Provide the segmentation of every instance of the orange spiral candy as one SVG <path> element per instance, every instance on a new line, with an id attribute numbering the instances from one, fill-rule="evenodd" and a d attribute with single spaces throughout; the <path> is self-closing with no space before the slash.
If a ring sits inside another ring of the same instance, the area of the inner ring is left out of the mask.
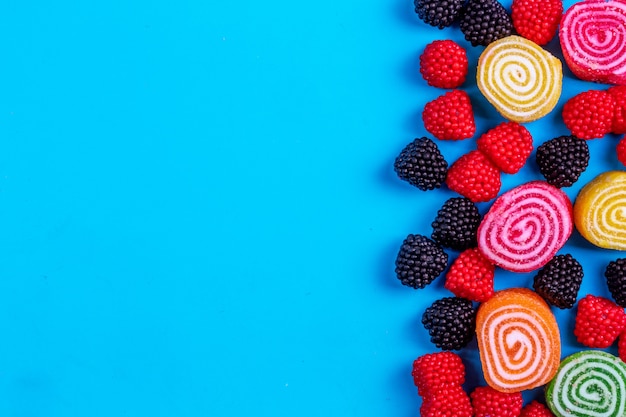
<path id="1" fill-rule="evenodd" d="M 560 363 L 561 347 L 560 334 L 556 319 L 545 301 L 535 292 L 526 288 L 513 288 L 496 292 L 494 296 L 480 306 L 477 313 L 476 331 L 481 363 L 485 379 L 488 385 L 499 391 L 509 393 L 530 389 L 541 386 L 549 382 L 557 372 Z"/>

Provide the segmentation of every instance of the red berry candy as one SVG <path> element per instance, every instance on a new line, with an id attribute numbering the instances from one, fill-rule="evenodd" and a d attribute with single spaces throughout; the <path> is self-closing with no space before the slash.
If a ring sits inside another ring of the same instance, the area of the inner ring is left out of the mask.
<path id="1" fill-rule="evenodd" d="M 626 327 L 626 315 L 623 308 L 607 298 L 591 295 L 587 295 L 579 301 L 575 323 L 574 333 L 579 343 L 591 348 L 607 348 L 613 344 Z"/>
<path id="2" fill-rule="evenodd" d="M 422 115 L 425 129 L 437 138 L 443 140 L 458 140 L 470 138 L 474 135 L 476 129 L 473 111 L 470 99 L 467 93 L 461 90 L 455 90 L 448 92 L 425 105 Z"/>
<path id="3" fill-rule="evenodd" d="M 621 333 L 618 339 L 618 355 L 622 361 L 626 362 L 626 329 L 625 331 Z"/>
<path id="4" fill-rule="evenodd" d="M 615 86 L 608 89 L 607 91 L 615 100 L 615 107 L 614 114 L 612 122 L 612 133 L 621 134 L 626 134 L 626 86 Z"/>
<path id="5" fill-rule="evenodd" d="M 470 395 L 476 417 L 518 417 L 522 409 L 523 400 L 521 392 L 511 393 L 502 393 L 488 386 L 483 387 L 477 387 Z"/>
<path id="6" fill-rule="evenodd" d="M 453 263 L 446 276 L 445 288 L 449 290 L 458 297 L 464 298 L 478 302 L 483 302 L 488 300 L 494 293 L 494 280 L 495 266 L 483 256 L 477 248 L 472 248 L 463 251 Z"/>
<path id="7" fill-rule="evenodd" d="M 519 417 L 554 417 L 554 414 L 544 405 L 536 401 L 532 401 L 532 402 L 528 404 L 523 408 Z"/>
<path id="8" fill-rule="evenodd" d="M 423 77 L 430 86 L 441 88 L 452 89 L 459 87 L 465 80 L 468 69 L 468 61 L 465 49 L 452 40 L 436 40 L 426 46 L 420 58 L 420 71 Z"/>
<path id="9" fill-rule="evenodd" d="M 563 108 L 562 115 L 564 123 L 574 136 L 583 139 L 587 139 L 600 138 L 612 131 L 612 127 L 615 107 L 615 100 L 612 95 L 605 91 L 595 90 L 590 90 L 581 93 L 573 97 L 566 102 Z"/>
<path id="10" fill-rule="evenodd" d="M 481 202 L 486 202 L 496 197 L 499 192 L 501 185 L 500 173 L 496 166 L 479 150 L 474 150 L 462 156 L 449 168 L 446 181 L 448 188 L 468 198 L 474 203 Z"/>
<path id="11" fill-rule="evenodd" d="M 515 122 L 504 122 L 483 134 L 477 141 L 478 149 L 484 153 L 502 172 L 509 174 L 515 174 L 524 166 L 533 149 L 533 139 L 529 131 L 523 126 Z"/>
<path id="12" fill-rule="evenodd" d="M 563 5 L 562 0 L 513 0 L 512 5 L 512 18 L 514 26 L 518 34 L 540 45 L 544 45 L 550 41 L 555 35 L 563 13 Z"/>
<path id="13" fill-rule="evenodd" d="M 447 351 L 435 353 L 424 355 L 416 359 L 413 364 L 412 376 L 415 384 L 418 388 L 419 395 L 424 395 L 429 392 L 438 390 L 445 386 L 454 385 L 462 385 L 465 381 L 465 368 L 461 359 L 457 354 Z"/>
<path id="14" fill-rule="evenodd" d="M 616 147 L 617 158 L 622 164 L 626 166 L 626 134 L 618 143 Z"/>
<path id="15" fill-rule="evenodd" d="M 420 417 L 473 417 L 473 411 L 469 396 L 467 394 L 460 385 L 451 385 L 434 392 L 428 394 L 424 396 L 420 412 Z"/>

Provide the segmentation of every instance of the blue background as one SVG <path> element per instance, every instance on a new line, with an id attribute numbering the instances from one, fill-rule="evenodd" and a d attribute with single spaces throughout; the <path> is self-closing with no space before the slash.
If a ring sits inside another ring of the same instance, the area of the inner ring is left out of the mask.
<path id="1" fill-rule="evenodd" d="M 321 416 L 415 416 L 420 404 L 410 374 L 413 358 L 435 350 L 419 321 L 424 308 L 446 293 L 442 278 L 420 292 L 401 285 L 394 275 L 394 259 L 407 233 L 430 234 L 430 223 L 440 205 L 454 194 L 445 188 L 424 193 L 395 178 L 392 167 L 397 153 L 414 138 L 427 135 L 420 118 L 423 105 L 444 92 L 426 85 L 418 71 L 418 57 L 425 45 L 433 39 L 454 39 L 467 48 L 472 68 L 483 48 L 471 48 L 456 27 L 439 31 L 418 20 L 410 0 L 290 2 L 122 1 L 5 2 L 0 9 L 1 57 L 0 96 L 0 414 L 7 416 Z M 586 274 L 581 292 L 609 296 L 601 271 L 619 252 L 595 249 L 576 234 L 563 251 L 576 255 Z M 537 144 L 568 132 L 559 118 L 564 101 L 581 90 L 606 87 L 577 81 L 566 69 L 563 95 L 553 114 L 528 125 Z M 567 193 L 573 199 L 582 185 L 604 170 L 620 168 L 614 149 L 618 137 L 590 141 L 592 166 Z M 463 88 L 471 94 L 479 134 L 503 121 L 472 84 L 473 68 Z M 574 311 L 556 311 L 564 338 L 564 355 L 582 349 L 572 337 Z M 468 367 L 468 390 L 481 382 L 475 343 L 461 353 Z M 503 177 L 503 190 L 539 176 L 533 156 L 520 174 Z M 439 143 L 448 163 L 476 146 L 473 140 Z M 532 274 L 509 274 L 497 271 L 496 287 L 531 286 Z M 547 48 L 559 55 L 558 41 Z"/>

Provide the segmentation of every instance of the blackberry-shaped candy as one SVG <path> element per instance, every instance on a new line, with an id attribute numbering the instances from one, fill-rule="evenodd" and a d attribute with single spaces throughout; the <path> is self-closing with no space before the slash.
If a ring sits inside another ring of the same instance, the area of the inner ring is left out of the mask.
<path id="1" fill-rule="evenodd" d="M 446 350 L 459 350 L 466 346 L 471 340 L 475 332 L 476 324 L 476 312 L 471 301 L 463 298 L 455 297 L 446 297 L 436 301 L 429 307 L 425 311 L 422 318 L 422 322 L 424 326 L 429 332 L 432 342 L 439 348 Z"/>
<path id="2" fill-rule="evenodd" d="M 448 165 L 436 144 L 430 139 L 424 137 L 416 139 L 405 147 L 400 154 L 395 160 L 394 166 L 394 170 L 400 179 L 408 182 L 423 191 L 439 188 L 446 178 Z"/>
<path id="3" fill-rule="evenodd" d="M 480 45 L 486 46 L 492 42 L 513 34 L 514 30 L 512 20 L 505 8 L 496 0 L 469 0 L 461 14 L 460 21 L 460 28 L 464 35 L 466 40 L 471 42 L 474 47 Z"/>
<path id="4" fill-rule="evenodd" d="M 474 203 L 468 198 L 464 197 L 455 197 L 447 200 L 438 212 L 436 217 L 432 224 L 433 230 L 432 239 L 440 245 L 460 251 L 474 247 L 478 244 L 476 236 L 481 219 L 478 209 Z"/>
<path id="5" fill-rule="evenodd" d="M 540 270 L 535 277 L 533 287 L 537 293 L 545 299 L 550 304 L 562 309 L 567 309 L 572 308 L 576 301 L 583 277 L 583 269 L 580 263 L 569 254 L 557 255 Z"/>
<path id="6" fill-rule="evenodd" d="M 414 0 L 415 10 L 421 20 L 428 24 L 442 29 L 451 25 L 459 16 L 463 6 L 464 0 Z"/>
<path id="7" fill-rule="evenodd" d="M 622 307 L 626 307 L 626 258 L 620 258 L 609 263 L 605 270 L 605 276 L 607 280 L 608 287 L 611 294 L 616 303 Z"/>
<path id="8" fill-rule="evenodd" d="M 402 245 L 395 261 L 397 278 L 405 285 L 416 289 L 423 288 L 429 284 L 443 272 L 447 265 L 448 260 L 448 256 L 440 246 L 426 236 L 409 234 Z"/>
<path id="9" fill-rule="evenodd" d="M 575 136 L 574 135 L 557 137 L 546 142 L 537 148 L 536 157 L 536 161 L 540 171 L 545 178 L 547 182 L 559 188 L 572 186 L 587 168 L 589 160 L 589 149 L 586 141 Z"/>

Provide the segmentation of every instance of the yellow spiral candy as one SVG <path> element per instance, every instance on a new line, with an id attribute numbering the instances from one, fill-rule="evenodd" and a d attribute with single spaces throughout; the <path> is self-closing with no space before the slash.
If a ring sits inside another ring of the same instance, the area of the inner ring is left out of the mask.
<path id="1" fill-rule="evenodd" d="M 576 199 L 574 206 L 574 221 L 577 229 L 583 237 L 593 244 L 600 247 L 610 249 L 626 250 L 626 171 L 609 171 L 598 176 L 582 188 Z"/>
<path id="2" fill-rule="evenodd" d="M 533 42 L 520 36 L 512 35 L 491 43 L 485 49 L 479 59 L 477 73 L 477 83 L 480 90 L 487 100 L 507 119 L 521 123 L 536 120 L 548 114 L 556 105 L 561 93 L 562 83 L 562 66 L 560 60 Z"/>

